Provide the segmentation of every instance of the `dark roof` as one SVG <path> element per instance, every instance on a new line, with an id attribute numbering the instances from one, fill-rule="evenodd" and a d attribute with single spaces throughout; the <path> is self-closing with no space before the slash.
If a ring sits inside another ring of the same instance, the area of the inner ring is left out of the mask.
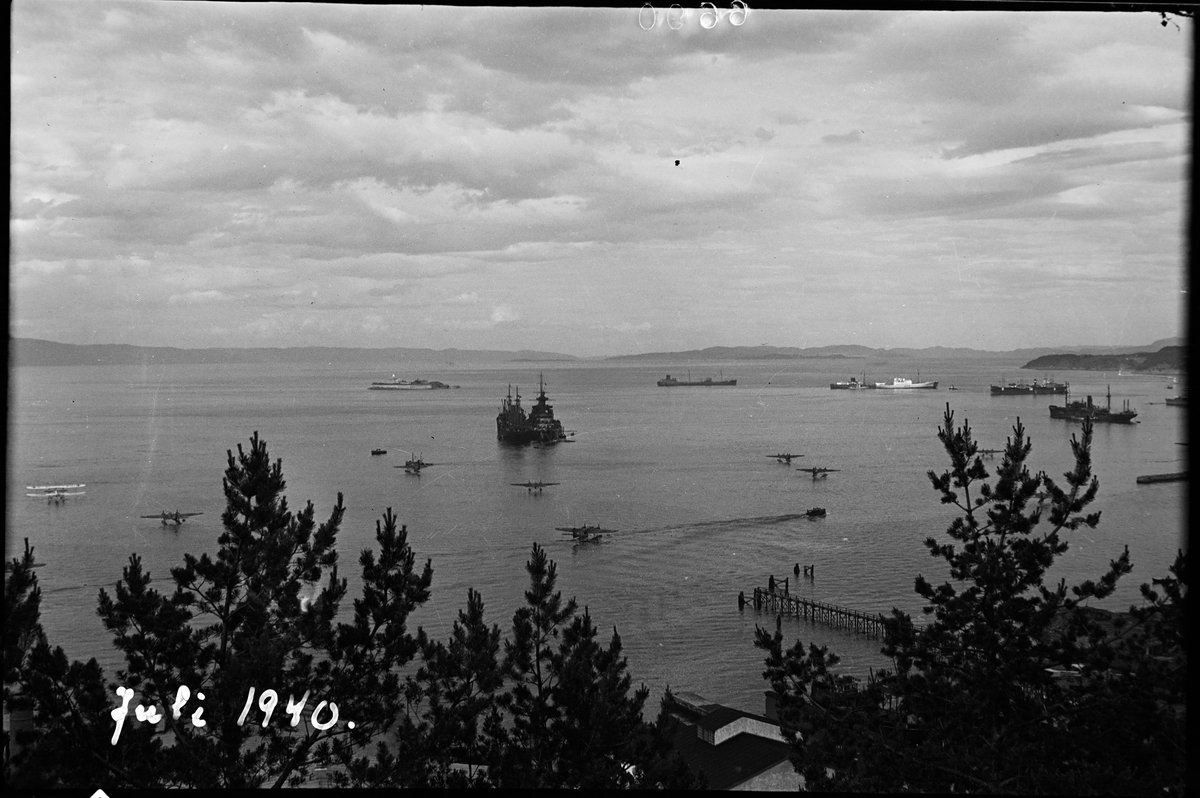
<path id="1" fill-rule="evenodd" d="M 672 733 L 674 747 L 692 770 L 702 772 L 707 779 L 709 789 L 723 790 L 731 788 L 789 759 L 789 748 L 786 744 L 747 733 L 741 733 L 719 745 L 713 745 L 699 738 L 696 726 L 674 717 L 668 717 Z M 765 720 L 759 716 L 726 707 L 718 707 L 703 718 L 702 723 L 709 721 L 714 715 L 732 713 L 715 729 L 741 717 L 748 717 Z"/>
<path id="2" fill-rule="evenodd" d="M 707 731 L 715 732 L 727 725 L 741 718 L 748 718 L 777 726 L 777 723 L 762 715 L 758 715 L 733 708 L 714 704 L 714 708 L 697 721 L 697 725 Z"/>

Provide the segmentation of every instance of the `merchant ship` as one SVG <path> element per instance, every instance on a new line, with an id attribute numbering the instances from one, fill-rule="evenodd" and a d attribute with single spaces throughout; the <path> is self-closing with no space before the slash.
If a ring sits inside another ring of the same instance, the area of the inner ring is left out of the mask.
<path id="1" fill-rule="evenodd" d="M 840 381 L 830 383 L 830 390 L 851 390 L 874 389 L 874 384 L 866 382 L 865 371 L 861 382 L 857 377 L 852 376 L 847 383 Z"/>
<path id="2" fill-rule="evenodd" d="M 1069 383 L 1059 383 L 1046 379 L 1039 381 L 1027 382 L 1023 381 L 1017 382 L 1009 382 L 1003 385 L 991 385 L 991 395 L 1044 395 L 1067 394 L 1069 387 Z"/>
<path id="3" fill-rule="evenodd" d="M 1094 404 L 1092 396 L 1088 395 L 1085 401 L 1068 401 L 1065 406 L 1049 405 L 1050 417 L 1056 419 L 1077 420 L 1089 419 L 1095 422 L 1134 424 L 1137 411 L 1130 409 L 1129 400 L 1125 400 L 1123 409 L 1119 411 L 1111 411 L 1111 390 L 1106 394 L 1107 404 L 1105 408 Z"/>
<path id="4" fill-rule="evenodd" d="M 710 377 L 696 381 L 692 380 L 689 371 L 688 380 L 682 381 L 675 378 L 668 374 L 662 379 L 657 381 L 658 387 L 671 387 L 694 386 L 704 387 L 727 386 L 736 386 L 738 380 L 714 380 Z"/>

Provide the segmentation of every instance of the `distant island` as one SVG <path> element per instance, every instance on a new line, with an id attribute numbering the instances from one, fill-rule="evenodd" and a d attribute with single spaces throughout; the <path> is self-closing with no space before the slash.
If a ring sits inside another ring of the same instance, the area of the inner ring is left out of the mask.
<path id="1" fill-rule="evenodd" d="M 1051 354 L 1042 356 L 1028 362 L 1021 368 L 1035 370 L 1126 371 L 1138 373 L 1181 373 L 1186 371 L 1187 353 L 1187 346 L 1167 346 L 1153 352 L 1139 352 L 1127 354 Z"/>

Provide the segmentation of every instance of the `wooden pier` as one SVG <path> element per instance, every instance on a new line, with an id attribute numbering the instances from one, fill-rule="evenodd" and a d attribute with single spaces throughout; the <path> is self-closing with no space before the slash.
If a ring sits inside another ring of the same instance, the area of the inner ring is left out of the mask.
<path id="1" fill-rule="evenodd" d="M 1188 481 L 1188 471 L 1174 473 L 1156 474 L 1139 476 L 1135 479 L 1138 484 L 1146 484 L 1181 481 Z"/>
<path id="2" fill-rule="evenodd" d="M 881 639 L 883 632 L 883 614 L 872 614 L 790 594 L 778 587 L 773 591 L 755 586 L 753 593 L 753 606 L 757 609 L 793 616 Z"/>

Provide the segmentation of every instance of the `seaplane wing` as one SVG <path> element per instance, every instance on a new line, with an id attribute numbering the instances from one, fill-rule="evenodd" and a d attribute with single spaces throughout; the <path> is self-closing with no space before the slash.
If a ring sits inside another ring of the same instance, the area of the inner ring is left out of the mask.
<path id="1" fill-rule="evenodd" d="M 840 469 L 838 469 L 816 467 L 814 468 L 799 468 L 798 470 L 803 472 L 810 473 L 814 476 L 840 471 Z"/>
<path id="2" fill-rule="evenodd" d="M 59 490 L 40 493 L 27 493 L 26 495 L 30 497 L 45 498 L 51 498 L 71 496 L 78 496 L 85 495 L 86 491 L 80 491 L 72 492 Z"/>
<path id="3" fill-rule="evenodd" d="M 510 483 L 514 486 L 530 488 L 540 488 L 562 484 L 555 482 L 523 482 L 521 483 Z"/>
<path id="4" fill-rule="evenodd" d="M 78 484 L 49 485 L 37 486 L 27 486 L 27 490 L 54 491 L 82 488 L 86 486 L 83 482 Z"/>
<path id="5" fill-rule="evenodd" d="M 171 512 L 162 512 L 160 513 L 139 516 L 142 518 L 147 519 L 164 519 L 171 520 L 176 518 L 181 519 L 196 516 L 203 514 L 202 512 L 187 513 Z"/>

